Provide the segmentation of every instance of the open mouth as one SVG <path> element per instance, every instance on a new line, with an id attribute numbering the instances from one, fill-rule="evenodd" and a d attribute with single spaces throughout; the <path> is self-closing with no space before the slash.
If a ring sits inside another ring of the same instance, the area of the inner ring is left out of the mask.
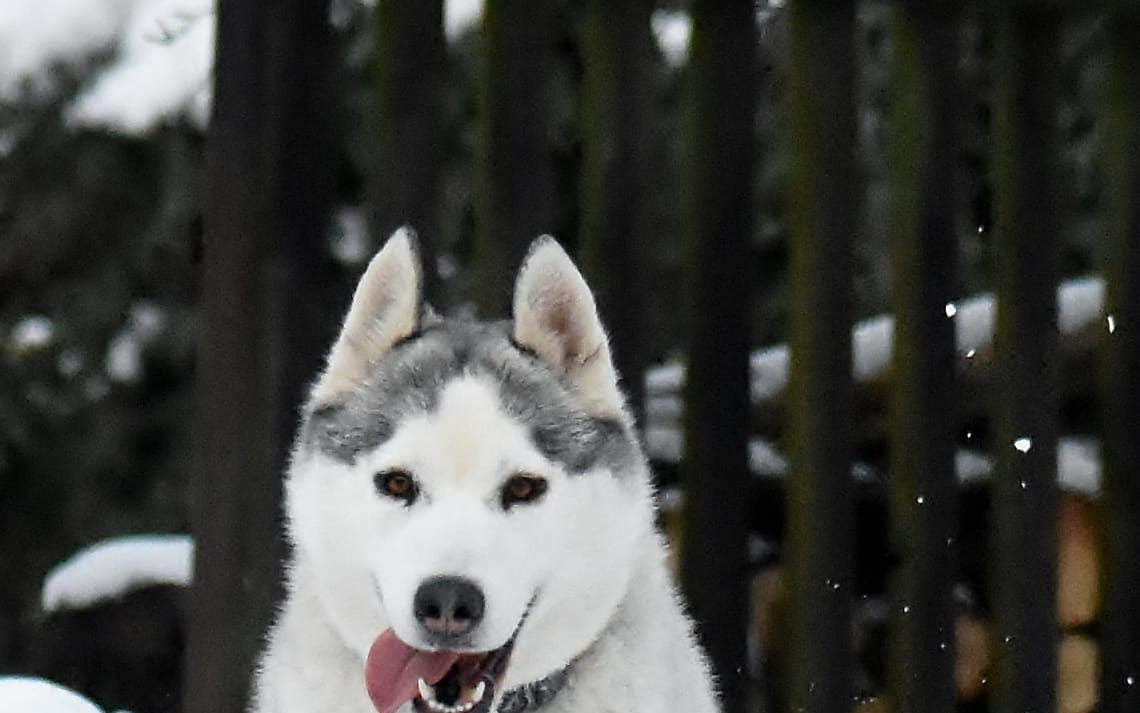
<path id="1" fill-rule="evenodd" d="M 389 629 L 379 636 L 371 647 L 366 664 L 365 677 L 368 693 L 378 713 L 393 713 L 409 699 L 418 713 L 487 713 L 490 709 L 496 688 L 500 684 L 513 648 L 515 635 L 500 648 L 488 652 L 422 651 L 408 646 Z"/>

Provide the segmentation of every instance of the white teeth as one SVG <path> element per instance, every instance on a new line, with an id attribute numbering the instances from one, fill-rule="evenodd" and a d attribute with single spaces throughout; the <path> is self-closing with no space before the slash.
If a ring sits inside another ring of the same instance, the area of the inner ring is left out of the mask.
<path id="1" fill-rule="evenodd" d="M 460 704 L 449 705 L 436 700 L 435 688 L 429 684 L 421 677 L 417 681 L 420 696 L 430 710 L 436 713 L 466 713 L 474 708 L 482 699 L 486 690 L 486 685 L 484 681 L 480 681 L 474 690 L 470 701 Z"/>

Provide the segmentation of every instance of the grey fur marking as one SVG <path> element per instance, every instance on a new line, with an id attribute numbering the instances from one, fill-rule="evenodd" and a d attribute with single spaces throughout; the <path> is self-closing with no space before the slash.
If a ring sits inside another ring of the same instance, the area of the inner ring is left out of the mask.
<path id="1" fill-rule="evenodd" d="M 349 464 L 361 453 L 375 448 L 391 437 L 397 423 L 406 418 L 431 412 L 437 407 L 441 391 L 451 381 L 463 375 L 483 376 L 495 387 L 505 411 L 530 430 L 533 443 L 551 460 L 561 463 L 570 473 L 581 473 L 600 463 L 615 473 L 625 472 L 638 457 L 638 448 L 631 432 L 618 421 L 595 417 L 586 412 L 567 379 L 544 361 L 511 342 L 509 322 L 489 323 L 438 320 L 395 347 L 374 365 L 371 374 L 359 385 L 330 404 L 316 406 L 306 416 L 300 435 L 301 444 Z"/>

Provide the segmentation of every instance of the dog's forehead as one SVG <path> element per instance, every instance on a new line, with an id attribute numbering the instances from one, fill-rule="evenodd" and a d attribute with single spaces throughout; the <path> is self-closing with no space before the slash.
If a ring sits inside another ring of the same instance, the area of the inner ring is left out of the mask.
<path id="1" fill-rule="evenodd" d="M 359 455 L 377 448 L 392 437 L 398 424 L 410 418 L 436 412 L 446 387 L 467 376 L 489 386 L 503 413 L 525 428 L 535 446 L 548 458 L 561 464 L 571 473 L 580 473 L 598 464 L 608 465 L 614 473 L 638 457 L 637 445 L 628 429 L 619 421 L 590 415 L 565 378 L 544 362 L 512 342 L 510 324 L 441 320 L 393 349 L 375 365 L 367 379 L 329 404 L 321 405 L 307 414 L 300 435 L 300 447 L 315 450 L 345 463 L 353 463 Z"/>

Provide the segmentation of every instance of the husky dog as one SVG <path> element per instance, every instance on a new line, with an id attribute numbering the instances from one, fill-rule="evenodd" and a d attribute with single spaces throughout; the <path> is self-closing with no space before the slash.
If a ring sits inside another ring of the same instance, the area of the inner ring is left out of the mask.
<path id="1" fill-rule="evenodd" d="M 516 279 L 512 321 L 493 323 L 442 319 L 423 306 L 421 269 L 412 232 L 403 228 L 375 255 L 356 290 L 349 313 L 306 407 L 286 483 L 287 515 L 295 552 L 289 576 L 289 591 L 257 673 L 255 713 L 604 713 L 717 712 L 710 672 L 666 569 L 664 544 L 656 529 L 651 479 L 621 395 L 606 338 L 587 284 L 559 245 L 548 236 L 535 240 Z"/>

